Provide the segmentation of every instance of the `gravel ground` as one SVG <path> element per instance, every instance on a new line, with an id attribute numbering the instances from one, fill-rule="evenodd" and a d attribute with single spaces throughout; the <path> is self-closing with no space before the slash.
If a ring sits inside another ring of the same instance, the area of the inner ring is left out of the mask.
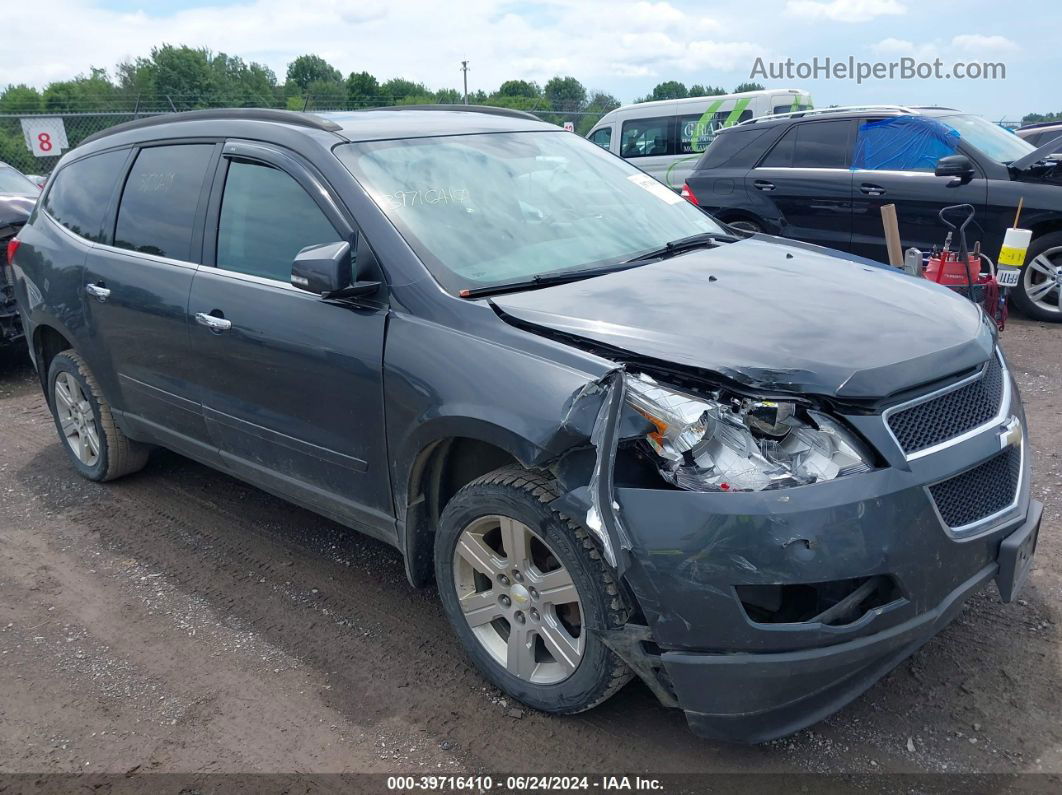
<path id="1" fill-rule="evenodd" d="M 457 648 L 432 591 L 411 590 L 396 551 L 171 453 L 159 451 L 139 475 L 103 486 L 81 480 L 67 464 L 31 369 L 20 357 L 8 357 L 0 374 L 0 405 L 6 422 L 0 440 L 0 773 L 139 772 L 722 772 L 1062 772 L 1060 597 L 1062 586 L 1062 328 L 1014 320 L 1002 337 L 1025 399 L 1037 460 L 1033 491 L 1046 505 L 1036 564 L 1020 601 L 1004 607 L 992 585 L 970 601 L 957 621 L 855 703 L 810 730 L 757 748 L 735 747 L 702 741 L 688 733 L 681 713 L 661 708 L 637 681 L 600 708 L 578 717 L 556 718 L 526 711 L 483 683 Z"/>

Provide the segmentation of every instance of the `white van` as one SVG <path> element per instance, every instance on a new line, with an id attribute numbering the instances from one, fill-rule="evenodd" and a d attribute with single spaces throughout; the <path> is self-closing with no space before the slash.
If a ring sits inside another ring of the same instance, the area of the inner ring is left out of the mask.
<path id="1" fill-rule="evenodd" d="M 673 189 L 680 189 L 685 179 L 718 130 L 752 118 L 775 113 L 797 112 L 813 108 L 812 99 L 808 92 L 796 89 L 770 89 L 717 96 L 697 97 L 639 103 L 621 107 L 606 114 L 586 136 L 589 140 L 627 159 Z"/>

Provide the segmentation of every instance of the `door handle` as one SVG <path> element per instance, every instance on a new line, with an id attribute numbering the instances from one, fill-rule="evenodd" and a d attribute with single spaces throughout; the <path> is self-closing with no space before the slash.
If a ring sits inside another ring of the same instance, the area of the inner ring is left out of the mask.
<path id="1" fill-rule="evenodd" d="M 201 325 L 205 326 L 215 333 L 219 333 L 230 330 L 233 323 L 223 317 L 220 317 L 213 314 L 204 313 L 200 312 L 195 315 L 196 321 Z"/>
<path id="2" fill-rule="evenodd" d="M 106 288 L 102 282 L 87 284 L 85 288 L 87 293 L 95 298 L 102 303 L 107 300 L 111 293 L 110 289 Z"/>
<path id="3" fill-rule="evenodd" d="M 860 187 L 861 192 L 870 196 L 880 196 L 885 194 L 886 192 L 884 188 L 878 185 L 867 183 L 863 183 Z"/>
<path id="4" fill-rule="evenodd" d="M 758 179 L 753 182 L 754 187 L 760 190 L 765 191 L 770 191 L 775 189 L 775 185 L 771 182 L 766 180 L 760 180 Z"/>

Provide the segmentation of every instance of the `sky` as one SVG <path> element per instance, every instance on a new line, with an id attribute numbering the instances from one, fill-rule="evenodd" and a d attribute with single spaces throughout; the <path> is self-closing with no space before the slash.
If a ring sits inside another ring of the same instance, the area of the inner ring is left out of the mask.
<path id="1" fill-rule="evenodd" d="M 283 80 L 287 64 L 297 55 L 312 51 L 346 73 L 367 70 L 381 79 L 398 76 L 420 81 L 435 89 L 461 86 L 460 61 L 469 60 L 469 88 L 490 91 L 511 77 L 544 82 L 556 74 L 573 75 L 589 88 L 603 90 L 628 103 L 667 79 L 732 87 L 748 79 L 758 57 L 765 61 L 857 60 L 886 62 L 906 57 L 929 61 L 941 57 L 947 72 L 954 61 L 1003 62 L 1006 79 L 851 80 L 803 79 L 757 80 L 770 86 L 811 90 L 816 105 L 881 103 L 949 105 L 996 120 L 1016 120 L 1028 112 L 1062 111 L 1057 77 L 1062 71 L 1062 50 L 1057 41 L 1062 5 L 1056 0 L 694 0 L 448 0 L 159 0 L 149 3 L 132 0 L 48 0 L 46 14 L 24 10 L 5 19 L 4 47 L 0 48 L 0 84 L 23 83 L 39 86 L 145 54 L 161 43 L 205 47 L 266 64 Z"/>

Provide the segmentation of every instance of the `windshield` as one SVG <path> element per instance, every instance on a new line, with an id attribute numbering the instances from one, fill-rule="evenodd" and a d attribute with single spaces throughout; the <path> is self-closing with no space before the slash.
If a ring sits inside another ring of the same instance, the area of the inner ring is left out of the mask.
<path id="1" fill-rule="evenodd" d="M 39 193 L 39 187 L 14 168 L 7 166 L 0 166 L 0 193 L 7 194 L 34 196 Z"/>
<path id="2" fill-rule="evenodd" d="M 356 143 L 338 147 L 334 152 L 380 206 L 443 287 L 452 292 L 526 281 L 540 275 L 610 266 L 691 234 L 724 232 L 717 223 L 656 180 L 578 136 L 559 131 L 480 134 Z"/>
<path id="3" fill-rule="evenodd" d="M 950 126 L 959 132 L 962 140 L 970 144 L 986 156 L 1000 163 L 1008 164 L 1035 150 L 1035 147 L 1015 134 L 978 116 L 964 114 L 944 117 L 939 120 Z"/>

